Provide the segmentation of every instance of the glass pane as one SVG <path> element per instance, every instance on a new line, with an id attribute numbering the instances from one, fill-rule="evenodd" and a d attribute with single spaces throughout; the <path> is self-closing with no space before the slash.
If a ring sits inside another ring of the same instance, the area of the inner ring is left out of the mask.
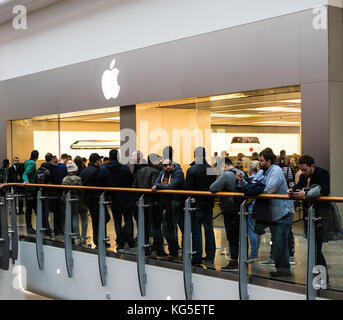
<path id="1" fill-rule="evenodd" d="M 15 162 L 15 166 L 11 162 L 9 172 L 11 173 L 9 182 L 23 182 L 23 174 L 31 165 L 33 169 L 28 171 L 32 172 L 25 175 L 30 183 L 37 183 L 37 172 L 45 160 L 46 153 L 50 153 L 57 158 L 59 153 L 58 115 L 55 115 L 35 117 L 28 119 L 24 119 L 8 121 L 7 125 L 11 133 L 10 145 L 11 161 Z M 35 236 L 37 201 L 36 203 L 37 188 L 27 187 L 25 188 L 17 188 L 16 192 L 21 195 L 26 195 L 16 199 L 17 208 L 19 215 L 19 223 L 25 226 L 19 229 L 20 233 Z M 49 229 L 53 230 L 57 227 L 54 224 L 54 217 L 59 213 L 52 209 L 53 215 L 46 214 L 47 220 L 45 220 L 43 227 L 47 229 L 46 234 L 49 235 Z M 39 152 L 38 158 L 33 161 L 29 162 L 33 149 Z M 23 212 L 31 212 L 31 214 L 27 214 L 27 221 Z M 51 205 L 54 202 L 50 201 Z"/>
<path id="2" fill-rule="evenodd" d="M 69 113 L 60 114 L 60 154 L 61 152 L 60 166 L 65 165 L 69 158 L 61 158 L 64 153 L 77 164 L 78 168 L 77 175 L 79 176 L 84 168 L 89 162 L 89 156 L 93 153 L 97 153 L 105 159 L 109 157 L 109 151 L 112 149 L 120 149 L 120 120 L 119 107 L 106 108 Z M 79 236 L 77 243 L 81 243 L 90 247 L 95 248 L 93 233 L 93 225 L 91 216 L 94 211 L 98 211 L 98 207 L 91 204 L 94 202 L 99 203 L 99 197 L 95 197 L 86 193 L 80 191 L 77 195 L 74 191 L 72 197 L 77 197 L 81 199 L 78 208 L 73 208 L 73 216 L 78 215 L 78 225 L 74 223 L 74 228 Z M 115 231 L 111 205 L 106 205 L 107 214 L 105 214 L 112 219 L 107 223 L 107 233 L 110 239 L 110 249 L 115 250 L 116 246 L 115 239 Z M 67 184 L 73 183 L 67 179 L 67 170 L 61 178 L 64 179 L 62 183 Z M 85 201 L 92 198 L 93 202 Z M 77 158 L 81 160 L 79 164 Z M 75 212 L 79 211 L 79 215 Z"/>

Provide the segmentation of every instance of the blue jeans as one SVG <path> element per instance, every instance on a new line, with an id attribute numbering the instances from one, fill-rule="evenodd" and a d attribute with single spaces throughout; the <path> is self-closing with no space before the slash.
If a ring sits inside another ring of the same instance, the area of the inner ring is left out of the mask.
<path id="1" fill-rule="evenodd" d="M 261 238 L 262 237 L 258 235 L 254 232 L 255 228 L 255 219 L 253 219 L 249 214 L 248 219 L 248 235 L 250 243 L 250 255 L 257 257 Z"/>
<path id="2" fill-rule="evenodd" d="M 206 259 L 213 261 L 215 257 L 216 247 L 213 226 L 212 218 L 213 214 L 213 207 L 205 204 L 197 204 L 196 209 L 191 215 L 192 242 L 192 249 L 195 253 L 192 259 L 195 263 L 202 263 L 202 247 L 203 249 L 202 240 L 202 226 L 204 226 L 205 234 L 205 243 Z"/>
<path id="3" fill-rule="evenodd" d="M 284 271 L 289 272 L 290 270 L 289 256 L 288 239 L 292 222 L 293 220 L 294 213 L 290 213 L 274 224 L 270 226 L 271 235 L 273 240 L 272 253 L 272 257 L 275 262 L 275 266 L 278 271 Z"/>

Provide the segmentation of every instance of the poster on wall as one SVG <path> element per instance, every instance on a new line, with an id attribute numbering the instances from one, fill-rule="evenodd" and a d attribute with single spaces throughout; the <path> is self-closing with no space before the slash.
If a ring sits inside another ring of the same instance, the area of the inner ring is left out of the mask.
<path id="1" fill-rule="evenodd" d="M 61 154 L 66 153 L 74 158 L 78 156 L 84 157 L 88 159 L 90 154 L 95 152 L 104 157 L 108 157 L 110 149 L 120 148 L 120 132 L 98 131 L 60 131 L 60 150 Z M 59 155 L 59 146 L 58 131 L 34 131 L 34 148 L 40 152 L 39 156 L 39 160 L 44 160 L 45 153 L 50 152 L 55 155 Z"/>

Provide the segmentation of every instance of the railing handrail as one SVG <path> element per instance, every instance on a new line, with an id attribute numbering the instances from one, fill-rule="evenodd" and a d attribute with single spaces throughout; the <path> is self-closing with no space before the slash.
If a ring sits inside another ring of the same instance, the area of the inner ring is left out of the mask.
<path id="1" fill-rule="evenodd" d="M 275 194 L 262 194 L 255 196 L 247 196 L 243 193 L 231 192 L 222 192 L 212 193 L 209 191 L 180 190 L 157 190 L 153 192 L 151 189 L 135 188 L 104 187 L 92 186 L 61 185 L 46 184 L 24 183 L 6 183 L 0 185 L 0 189 L 7 187 L 34 187 L 49 188 L 72 189 L 76 189 L 106 191 L 110 191 L 114 192 L 117 191 L 136 193 L 168 194 L 181 195 L 201 196 L 224 197 L 243 197 L 247 199 L 268 199 L 291 200 L 296 200 L 291 198 L 287 195 Z M 315 199 L 311 199 L 311 201 L 332 202 L 343 202 L 343 197 L 335 197 L 323 196 Z"/>

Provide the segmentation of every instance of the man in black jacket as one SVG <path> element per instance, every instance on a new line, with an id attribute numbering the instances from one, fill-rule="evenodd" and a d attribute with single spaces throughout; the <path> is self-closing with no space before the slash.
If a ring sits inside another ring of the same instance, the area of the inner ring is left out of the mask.
<path id="1" fill-rule="evenodd" d="M 63 225 L 61 220 L 60 212 L 58 204 L 59 194 L 59 190 L 54 190 L 50 188 L 46 188 L 45 190 L 43 189 L 44 194 L 49 198 L 47 200 L 43 200 L 43 228 L 46 228 L 45 235 L 51 237 L 51 232 L 48 219 L 50 210 L 54 213 L 54 230 L 55 236 L 59 236 L 63 235 Z M 46 153 L 45 158 L 46 162 L 42 163 L 41 168 L 47 169 L 47 173 L 48 179 L 46 182 L 48 184 L 53 184 L 58 185 L 60 180 L 59 170 L 53 162 L 53 155 L 50 153 Z M 36 172 L 39 174 L 40 169 Z"/>
<path id="2" fill-rule="evenodd" d="M 93 241 L 96 246 L 98 243 L 98 231 L 99 209 L 99 198 L 100 192 L 95 190 L 95 191 L 91 190 L 89 191 L 85 191 L 85 203 L 89 210 L 91 217 L 92 221 L 93 237 Z M 101 159 L 100 155 L 96 153 L 92 153 L 89 158 L 89 162 L 88 167 L 83 169 L 80 175 L 82 181 L 82 185 L 87 186 L 97 186 L 98 180 L 97 182 L 97 177 L 99 172 L 101 163 Z"/>
<path id="3" fill-rule="evenodd" d="M 116 238 L 117 247 L 117 251 L 122 251 L 124 249 L 125 242 L 127 242 L 131 251 L 133 251 L 135 247 L 133 236 L 133 217 L 132 212 L 134 204 L 134 197 L 132 194 L 123 192 L 111 192 L 112 205 L 111 205 L 117 239 Z M 100 168 L 98 179 L 100 186 L 111 187 L 131 188 L 133 183 L 133 177 L 129 167 L 120 163 L 118 157 L 118 150 L 112 149 L 109 154 L 110 162 Z M 125 226 L 122 226 L 122 216 L 124 216 Z"/>
<path id="4" fill-rule="evenodd" d="M 305 190 L 313 185 L 320 185 L 321 189 L 321 196 L 328 196 L 330 192 L 330 179 L 328 171 L 322 168 L 315 166 L 314 159 L 308 155 L 304 155 L 298 159 L 298 164 L 300 169 L 302 173 L 297 184 L 293 188 L 288 190 L 288 194 L 291 198 L 299 200 L 304 200 L 307 191 Z M 315 238 L 316 246 L 316 265 L 320 265 L 324 266 L 327 271 L 327 265 L 324 256 L 322 252 L 322 246 L 325 236 L 323 233 L 323 228 L 322 224 L 316 224 L 316 234 Z M 317 217 L 330 210 L 330 203 L 324 203 L 314 202 L 314 206 L 315 212 Z M 308 214 L 309 206 L 310 206 L 308 202 L 304 202 L 304 216 Z M 305 232 L 307 235 L 307 225 L 305 222 Z"/>
<path id="5" fill-rule="evenodd" d="M 203 262 L 202 253 L 202 226 L 204 227 L 205 233 L 205 246 L 206 256 L 204 259 L 205 264 L 213 265 L 215 256 L 216 248 L 215 241 L 212 218 L 213 216 L 214 198 L 204 197 L 195 197 L 195 211 L 191 214 L 192 237 L 192 250 L 196 252 L 192 257 L 192 264 L 200 264 Z M 216 179 L 216 175 L 210 174 L 211 167 L 205 159 L 206 155 L 205 149 L 202 147 L 197 147 L 194 152 L 195 161 L 189 165 L 192 165 L 187 171 L 185 185 L 185 189 L 204 191 L 208 191 L 210 186 Z"/>
<path id="6" fill-rule="evenodd" d="M 23 181 L 22 176 L 24 171 L 24 167 L 22 163 L 19 163 L 19 158 L 17 157 L 16 156 L 13 160 L 13 165 L 9 168 L 8 181 L 10 183 L 22 183 Z M 24 214 L 23 210 L 23 206 L 24 202 L 23 198 L 18 198 L 18 202 L 19 212 L 16 214 L 22 215 L 20 214 Z M 18 193 L 18 191 L 15 192 Z"/>

